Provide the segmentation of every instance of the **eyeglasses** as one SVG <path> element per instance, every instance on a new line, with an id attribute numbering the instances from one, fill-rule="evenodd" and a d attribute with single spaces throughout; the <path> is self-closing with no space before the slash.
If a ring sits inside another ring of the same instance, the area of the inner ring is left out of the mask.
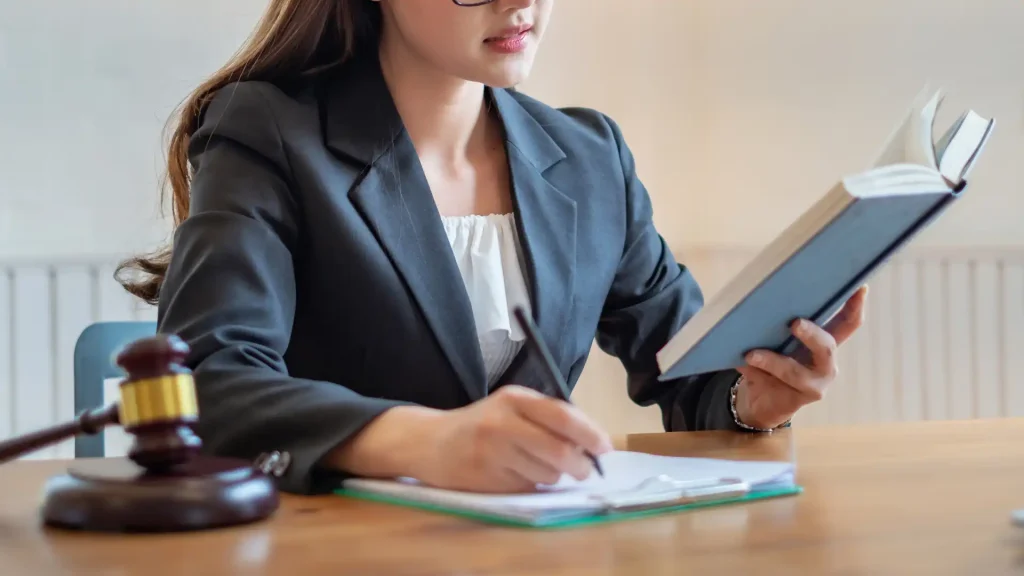
<path id="1" fill-rule="evenodd" d="M 452 0 L 454 4 L 464 7 L 471 7 L 483 5 L 491 3 L 496 0 Z"/>

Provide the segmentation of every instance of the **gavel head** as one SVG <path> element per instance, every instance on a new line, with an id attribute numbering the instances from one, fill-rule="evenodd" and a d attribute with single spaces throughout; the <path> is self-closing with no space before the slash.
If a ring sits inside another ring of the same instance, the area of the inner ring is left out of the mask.
<path id="1" fill-rule="evenodd" d="M 133 342 L 117 355 L 115 362 L 126 374 L 125 380 L 120 384 L 119 421 L 124 430 L 134 436 L 134 442 L 128 453 L 130 459 L 150 471 L 166 471 L 189 460 L 199 452 L 202 443 L 191 427 L 198 419 L 198 407 L 194 382 L 191 372 L 182 365 L 190 350 L 183 340 L 174 335 L 158 335 Z"/>

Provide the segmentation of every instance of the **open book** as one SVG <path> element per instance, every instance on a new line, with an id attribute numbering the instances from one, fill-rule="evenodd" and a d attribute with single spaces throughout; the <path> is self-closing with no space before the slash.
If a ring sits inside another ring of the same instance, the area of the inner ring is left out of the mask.
<path id="1" fill-rule="evenodd" d="M 471 493 L 427 487 L 413 480 L 348 479 L 338 494 L 429 509 L 482 519 L 518 525 L 551 527 L 594 521 L 634 517 L 639 514 L 653 514 L 699 505 L 709 505 L 795 494 L 800 490 L 794 483 L 793 465 L 789 462 L 740 461 L 660 456 L 637 452 L 617 451 L 599 457 L 605 473 L 603 478 L 595 474 L 583 482 L 566 477 L 555 485 L 540 486 L 536 492 L 525 494 L 491 494 Z"/>
<path id="2" fill-rule="evenodd" d="M 824 325 L 862 284 L 886 261 L 961 196 L 970 173 L 990 137 L 995 122 L 972 111 L 965 112 L 938 140 L 934 138 L 933 129 L 942 94 L 922 92 L 906 117 L 893 132 L 873 167 L 842 179 L 765 248 L 675 334 L 657 355 L 662 380 L 706 373 L 743 366 L 745 353 L 757 347 L 791 355 L 801 347 L 788 326 L 799 317 Z"/>

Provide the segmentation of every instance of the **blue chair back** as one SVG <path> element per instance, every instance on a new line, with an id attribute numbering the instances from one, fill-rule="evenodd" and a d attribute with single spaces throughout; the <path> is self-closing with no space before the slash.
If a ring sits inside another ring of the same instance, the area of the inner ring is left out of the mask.
<path id="1" fill-rule="evenodd" d="M 115 354 L 124 346 L 136 340 L 152 336 L 156 333 L 156 322 L 123 321 L 121 322 L 103 322 L 91 324 L 78 337 L 74 351 L 74 404 L 76 416 L 86 410 L 102 406 L 104 402 L 104 380 L 109 378 L 124 377 L 123 373 L 113 362 Z M 95 435 L 75 438 L 75 458 L 104 456 L 104 436 L 102 431 Z"/>

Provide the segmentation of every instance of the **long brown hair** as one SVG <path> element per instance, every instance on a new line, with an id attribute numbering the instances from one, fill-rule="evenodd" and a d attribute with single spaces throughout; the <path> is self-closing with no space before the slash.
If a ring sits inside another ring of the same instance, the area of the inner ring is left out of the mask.
<path id="1" fill-rule="evenodd" d="M 190 137 L 198 127 L 204 108 L 216 92 L 232 82 L 250 80 L 278 83 L 313 74 L 343 62 L 352 56 L 358 46 L 369 45 L 379 38 L 381 22 L 379 4 L 370 0 L 271 0 L 254 31 L 231 60 L 199 86 L 187 97 L 172 118 L 174 123 L 168 145 L 165 183 L 161 197 L 162 204 L 170 192 L 174 228 L 179 226 L 189 215 L 191 172 L 189 167 L 188 150 Z M 127 291 L 151 304 L 158 303 L 160 290 L 171 259 L 172 246 L 168 245 L 152 255 L 135 257 L 121 263 L 116 274 L 121 284 Z M 142 279 L 124 279 L 122 273 L 129 270 L 143 273 Z"/>

